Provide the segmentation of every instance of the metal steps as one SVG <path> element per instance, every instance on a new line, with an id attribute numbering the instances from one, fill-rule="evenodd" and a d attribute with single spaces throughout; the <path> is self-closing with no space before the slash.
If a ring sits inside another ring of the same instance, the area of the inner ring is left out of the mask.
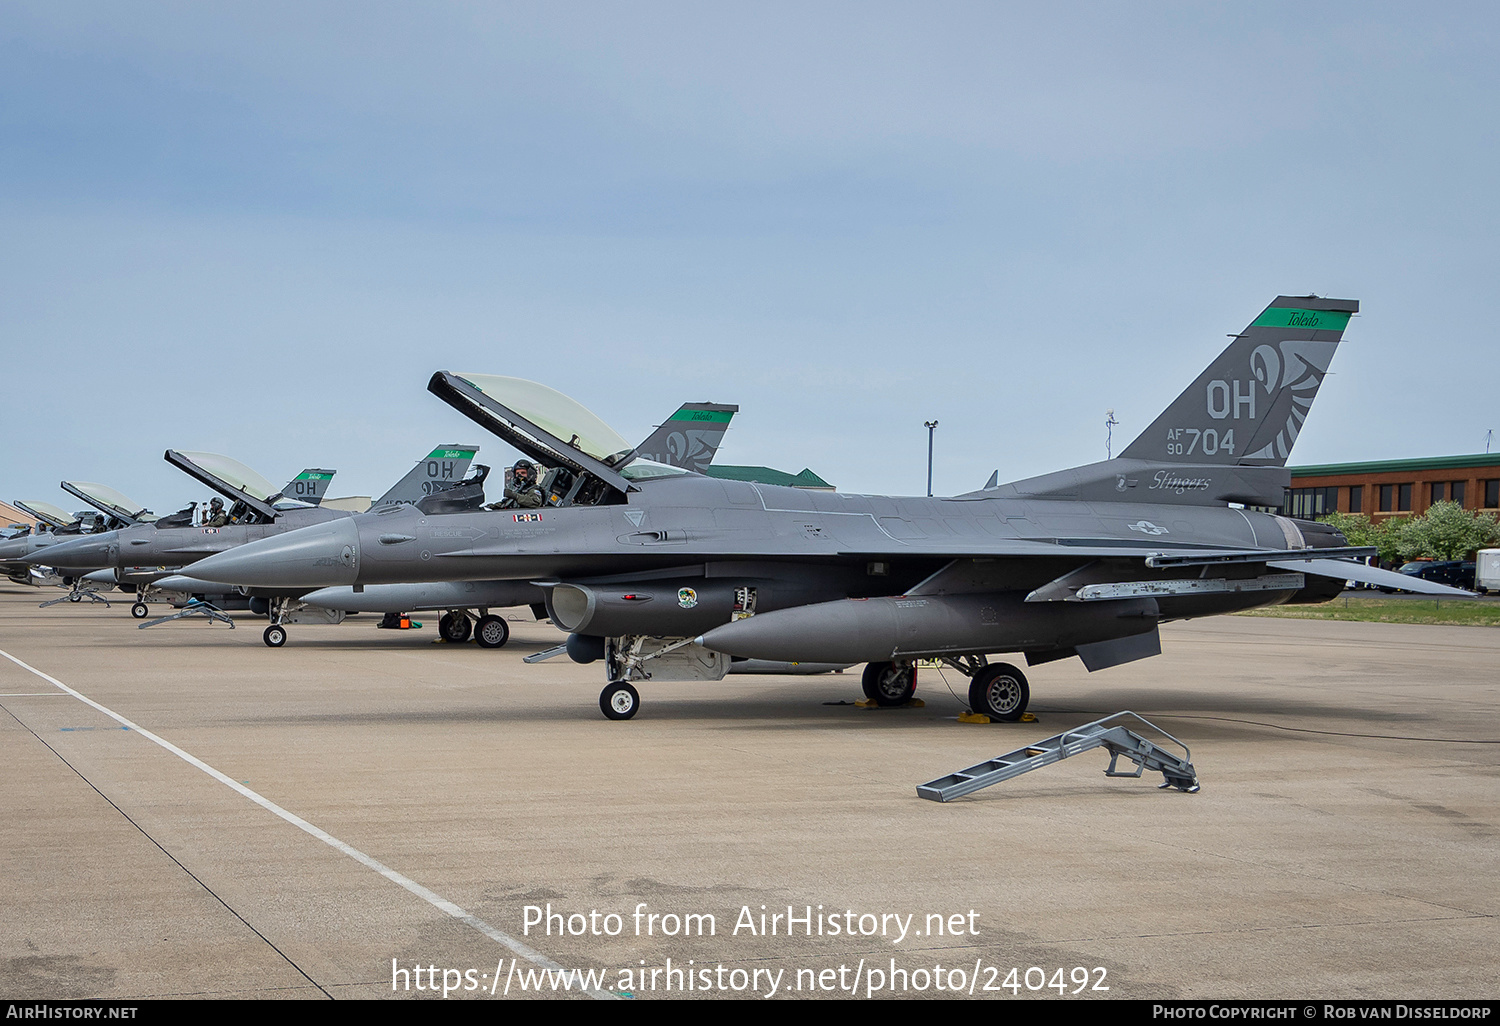
<path id="1" fill-rule="evenodd" d="M 183 608 L 173 613 L 138 624 L 138 629 L 143 629 L 195 615 L 204 615 L 211 622 L 216 621 L 226 623 L 233 629 L 235 625 L 232 619 L 217 607 L 205 601 L 197 599 L 191 599 Z"/>
<path id="2" fill-rule="evenodd" d="M 946 802 L 1101 746 L 1110 752 L 1111 758 L 1104 775 L 1112 777 L 1141 777 L 1146 769 L 1163 772 L 1162 789 L 1171 788 L 1190 793 L 1198 792 L 1200 786 L 1186 745 L 1133 712 L 1123 711 L 918 786 L 917 796 L 933 801 Z M 1131 717 L 1183 750 L 1180 758 L 1115 721 Z M 1117 761 L 1122 755 L 1136 764 L 1134 772 L 1116 771 Z"/>

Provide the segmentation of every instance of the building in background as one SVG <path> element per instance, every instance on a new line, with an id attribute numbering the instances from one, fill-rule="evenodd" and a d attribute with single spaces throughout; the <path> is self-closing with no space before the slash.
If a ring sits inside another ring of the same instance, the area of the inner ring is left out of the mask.
<path id="1" fill-rule="evenodd" d="M 1292 482 L 1282 509 L 1287 516 L 1312 519 L 1335 512 L 1361 513 L 1377 520 L 1388 516 L 1419 516 L 1437 501 L 1452 500 L 1471 510 L 1500 512 L 1500 454 L 1480 454 L 1414 459 L 1290 467 Z"/>

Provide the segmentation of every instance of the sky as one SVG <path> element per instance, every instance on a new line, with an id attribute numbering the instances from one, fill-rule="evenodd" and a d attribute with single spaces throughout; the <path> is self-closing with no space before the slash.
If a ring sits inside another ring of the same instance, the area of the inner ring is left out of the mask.
<path id="1" fill-rule="evenodd" d="M 1481 452 L 1500 421 L 1489 305 L 1497 285 L 1500 7 L 1492 4 L 588 3 L 140 3 L 6 0 L 0 25 L 0 495 L 76 507 L 58 480 L 101 481 L 164 513 L 204 492 L 160 458 L 166 448 L 230 453 L 278 484 L 308 466 L 338 469 L 331 494 L 379 494 L 437 443 L 481 443 L 480 462 L 509 464 L 517 455 L 424 390 L 434 370 L 492 372 L 539 380 L 578 398 L 628 438 L 642 438 L 684 400 L 740 404 L 719 462 L 814 471 L 845 491 L 920 495 L 926 488 L 927 421 L 936 420 L 933 490 L 946 495 L 1105 458 L 1107 409 L 1117 454 L 1278 294 L 1357 298 L 1361 303 L 1292 457 L 1293 465 Z"/>

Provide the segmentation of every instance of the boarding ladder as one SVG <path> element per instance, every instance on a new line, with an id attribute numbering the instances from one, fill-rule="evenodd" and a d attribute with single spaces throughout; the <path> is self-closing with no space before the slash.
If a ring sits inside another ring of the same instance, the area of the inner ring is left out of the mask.
<path id="1" fill-rule="evenodd" d="M 918 796 L 932 801 L 947 802 L 1000 782 L 1098 747 L 1106 748 L 1112 757 L 1104 775 L 1111 777 L 1141 777 L 1145 769 L 1163 772 L 1162 789 L 1171 788 L 1190 793 L 1198 792 L 1200 786 L 1186 745 L 1132 711 L 1122 711 L 979 764 L 917 786 Z M 1183 756 L 1179 757 L 1115 721 L 1131 717 L 1182 749 Z M 1117 760 L 1122 755 L 1136 764 L 1134 772 L 1116 771 Z"/>
<path id="2" fill-rule="evenodd" d="M 111 605 L 109 599 L 99 594 L 96 590 L 75 585 L 62 597 L 46 601 L 39 604 L 39 608 L 45 608 L 65 602 L 79 602 L 86 597 L 93 603 L 102 603 L 109 609 Z"/>
<path id="3" fill-rule="evenodd" d="M 194 598 L 188 601 L 179 611 L 138 624 L 138 630 L 200 614 L 206 617 L 210 623 L 217 621 L 228 624 L 232 630 L 235 626 L 233 619 L 217 607 L 203 600 Z"/>

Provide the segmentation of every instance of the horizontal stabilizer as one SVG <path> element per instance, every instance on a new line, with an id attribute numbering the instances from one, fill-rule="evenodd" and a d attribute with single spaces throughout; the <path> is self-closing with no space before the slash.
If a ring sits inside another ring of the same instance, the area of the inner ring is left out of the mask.
<path id="1" fill-rule="evenodd" d="M 1419 593 L 1462 598 L 1475 598 L 1471 592 L 1405 574 L 1338 559 L 1302 558 L 1270 560 L 1266 565 L 1274 568 L 1354 581 L 1382 588 Z"/>

